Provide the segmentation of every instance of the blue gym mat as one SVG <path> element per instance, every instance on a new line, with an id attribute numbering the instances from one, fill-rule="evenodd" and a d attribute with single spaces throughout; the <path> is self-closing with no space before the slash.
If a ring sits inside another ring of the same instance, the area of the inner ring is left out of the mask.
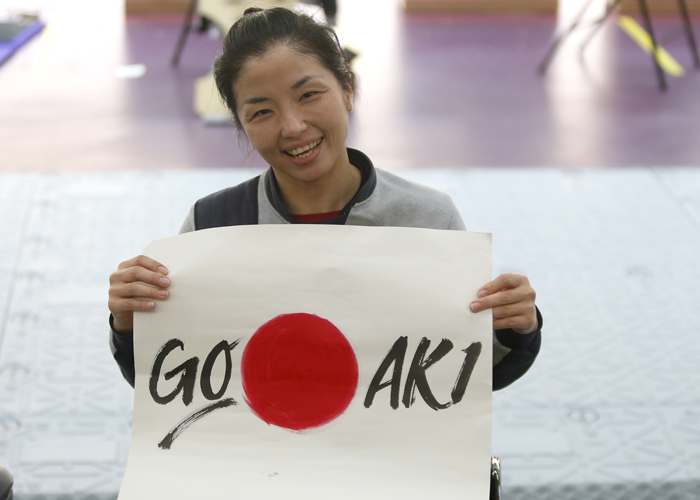
<path id="1" fill-rule="evenodd" d="M 19 31 L 10 38 L 4 41 L 0 36 L 0 65 L 4 63 L 9 58 L 26 43 L 43 30 L 45 24 L 38 20 L 33 22 L 25 27 L 18 26 Z M 0 23 L 2 25 L 3 31 L 12 31 L 15 27 L 8 23 Z"/>

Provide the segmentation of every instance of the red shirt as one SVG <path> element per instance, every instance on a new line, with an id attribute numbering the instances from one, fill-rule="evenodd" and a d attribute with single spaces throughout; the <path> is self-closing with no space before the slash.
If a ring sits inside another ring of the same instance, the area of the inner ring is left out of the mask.
<path id="1" fill-rule="evenodd" d="M 339 216 L 341 212 L 340 210 L 330 212 L 314 214 L 290 214 L 291 219 L 296 222 L 303 223 L 315 223 L 324 222 L 335 218 Z"/>

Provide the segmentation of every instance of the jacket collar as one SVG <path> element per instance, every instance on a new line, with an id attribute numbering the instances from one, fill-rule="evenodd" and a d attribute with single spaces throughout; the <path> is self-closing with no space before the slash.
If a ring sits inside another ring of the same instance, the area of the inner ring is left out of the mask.
<path id="1" fill-rule="evenodd" d="M 376 171 L 370 159 L 363 153 L 358 150 L 347 148 L 348 155 L 350 163 L 356 167 L 361 172 L 361 183 L 357 192 L 341 211 L 340 217 L 334 220 L 336 224 L 344 224 L 347 217 L 354 205 L 366 200 L 371 196 L 375 189 L 377 181 Z M 265 176 L 265 191 L 268 199 L 276 211 L 288 222 L 293 223 L 288 211 L 284 205 L 282 195 L 272 167 L 270 167 Z"/>

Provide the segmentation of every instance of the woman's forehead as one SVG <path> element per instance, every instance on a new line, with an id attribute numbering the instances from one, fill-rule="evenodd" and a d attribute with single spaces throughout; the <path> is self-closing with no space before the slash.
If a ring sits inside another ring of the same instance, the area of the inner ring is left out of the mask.
<path id="1" fill-rule="evenodd" d="M 289 89 L 301 80 L 310 76 L 315 77 L 311 80 L 320 79 L 325 80 L 333 77 L 332 73 L 328 70 L 313 56 L 301 53 L 287 46 L 278 46 L 268 50 L 263 56 L 250 59 L 245 65 L 235 86 L 238 91 L 253 90 L 262 86 L 274 88 L 276 87 Z"/>

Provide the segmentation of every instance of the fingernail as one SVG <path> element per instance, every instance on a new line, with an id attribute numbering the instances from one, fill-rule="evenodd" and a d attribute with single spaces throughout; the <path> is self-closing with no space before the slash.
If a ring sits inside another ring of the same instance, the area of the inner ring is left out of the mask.
<path id="1" fill-rule="evenodd" d="M 151 309 L 155 307 L 155 302 L 152 301 L 148 301 L 146 305 L 149 309 Z"/>
<path id="2" fill-rule="evenodd" d="M 169 285 L 171 282 L 171 280 L 167 278 L 163 277 L 162 279 L 161 277 L 159 281 L 162 286 L 169 286 Z"/>
<path id="3" fill-rule="evenodd" d="M 169 292 L 166 290 L 162 290 L 158 291 L 158 296 L 162 298 L 166 298 L 169 296 Z"/>
<path id="4" fill-rule="evenodd" d="M 486 296 L 488 293 L 488 291 L 484 289 L 483 289 L 478 292 L 478 297 L 481 297 L 479 298 Z"/>
<path id="5" fill-rule="evenodd" d="M 470 307 L 473 312 L 476 312 L 480 310 L 482 306 L 481 303 L 477 302 L 473 302 Z"/>
<path id="6" fill-rule="evenodd" d="M 162 274 L 167 275 L 168 273 L 168 269 L 162 266 L 160 267 L 159 268 L 159 272 Z"/>

